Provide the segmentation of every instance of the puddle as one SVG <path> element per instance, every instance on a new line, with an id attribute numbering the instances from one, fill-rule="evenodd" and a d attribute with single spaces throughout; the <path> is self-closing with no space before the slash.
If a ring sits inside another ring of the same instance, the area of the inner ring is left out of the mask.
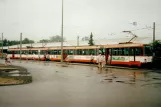
<path id="1" fill-rule="evenodd" d="M 32 81 L 32 77 L 29 72 L 25 71 L 14 70 L 10 71 L 6 71 L 8 72 L 4 71 L 2 72 L 1 70 L 0 74 L 0 78 L 4 81 L 7 81 L 3 83 L 2 81 L 0 85 L 1 86 L 12 85 L 25 84 L 33 82 Z"/>
<path id="2" fill-rule="evenodd" d="M 157 80 L 161 80 L 161 78 L 159 78 L 153 77 L 155 78 L 151 78 Z"/>
<path id="3" fill-rule="evenodd" d="M 102 78 L 102 82 L 107 83 L 111 82 L 112 80 L 112 83 L 117 83 L 132 84 L 130 85 L 134 84 L 137 84 L 137 86 L 146 86 L 157 87 L 161 87 L 161 74 L 159 73 L 143 70 L 133 70 L 117 69 L 104 69 L 103 71 L 102 69 L 102 74 L 103 74 Z"/>
<path id="4" fill-rule="evenodd" d="M 106 78 L 108 79 L 103 79 L 106 80 L 112 80 L 114 79 L 110 79 Z"/>
<path id="5" fill-rule="evenodd" d="M 0 76 L 30 76 L 30 73 L 26 71 L 13 70 L 11 71 L 6 71 L 8 72 L 4 71 L 2 72 L 1 70 Z"/>
<path id="6" fill-rule="evenodd" d="M 124 81 L 118 81 L 118 80 L 115 82 L 124 83 L 126 82 Z"/>
<path id="7" fill-rule="evenodd" d="M 143 86 L 154 86 L 161 87 L 161 82 L 156 82 L 158 83 L 151 83 L 140 85 Z"/>

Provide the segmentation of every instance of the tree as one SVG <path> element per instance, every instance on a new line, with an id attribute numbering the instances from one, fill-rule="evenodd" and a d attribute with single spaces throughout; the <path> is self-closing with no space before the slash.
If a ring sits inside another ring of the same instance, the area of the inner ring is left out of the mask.
<path id="1" fill-rule="evenodd" d="M 21 43 L 18 41 L 14 41 L 16 40 L 12 41 L 8 40 L 5 38 L 3 41 L 3 46 L 8 46 L 15 45 Z M 2 46 L 2 42 L 1 41 L 0 46 Z"/>
<path id="2" fill-rule="evenodd" d="M 3 41 L 3 46 L 8 46 L 8 41 L 9 40 L 5 39 Z"/>
<path id="3" fill-rule="evenodd" d="M 160 57 L 161 55 L 161 41 L 157 40 L 152 43 L 153 48 L 153 52 L 154 52 L 156 57 Z"/>
<path id="4" fill-rule="evenodd" d="M 10 46 L 20 44 L 20 41 L 15 40 L 11 40 L 11 41 L 6 39 L 6 37 L 3 41 L 3 46 Z M 26 44 L 33 43 L 35 42 L 32 40 L 27 39 L 29 38 L 25 38 L 22 42 L 22 44 Z M 1 41 L 0 46 L 2 46 L 2 42 Z"/>
<path id="5" fill-rule="evenodd" d="M 61 36 L 58 35 L 50 37 L 50 42 L 61 42 L 62 40 Z M 65 38 L 63 38 L 63 41 L 65 41 Z"/>
<path id="6" fill-rule="evenodd" d="M 89 46 L 95 45 L 94 44 L 93 40 L 94 42 L 93 37 L 93 36 L 92 32 L 91 32 L 89 40 L 89 44 L 88 42 Z"/>
<path id="7" fill-rule="evenodd" d="M 38 42 L 40 43 L 47 43 L 51 40 L 45 39 L 43 39 Z"/>
<path id="8" fill-rule="evenodd" d="M 160 68 L 161 68 L 160 64 L 161 60 L 161 41 L 157 40 L 152 43 L 151 44 L 153 48 L 152 49 L 152 50 L 154 54 L 152 61 L 153 67 Z"/>
<path id="9" fill-rule="evenodd" d="M 26 44 L 33 43 L 35 42 L 32 40 L 27 39 L 29 38 L 25 38 L 22 42 L 22 44 Z"/>
<path id="10" fill-rule="evenodd" d="M 8 40 L 8 46 L 20 44 L 20 41 L 15 40 L 11 41 Z"/>

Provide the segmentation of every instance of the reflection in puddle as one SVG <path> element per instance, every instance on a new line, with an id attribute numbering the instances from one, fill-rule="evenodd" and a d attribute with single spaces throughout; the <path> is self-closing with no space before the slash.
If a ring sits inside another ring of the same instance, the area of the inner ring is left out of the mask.
<path id="1" fill-rule="evenodd" d="M 0 77 L 2 81 L 0 82 L 0 86 L 12 85 L 25 84 L 33 82 L 32 81 L 32 76 L 28 73 L 30 72 L 25 71 L 13 70 L 15 71 L 0 72 Z"/>
<path id="2" fill-rule="evenodd" d="M 114 82 L 118 83 L 131 84 L 137 84 L 141 86 L 150 86 L 161 87 L 161 74 L 154 72 L 147 71 L 143 70 L 135 70 L 119 69 L 109 68 L 99 69 L 98 67 L 98 73 L 102 73 L 103 74 L 102 78 L 103 76 L 102 82 L 105 83 Z M 157 85 L 159 86 L 156 86 Z"/>
<path id="3" fill-rule="evenodd" d="M 157 78 L 153 77 L 155 78 L 151 78 L 157 80 L 161 80 L 161 78 Z"/>
<path id="4" fill-rule="evenodd" d="M 31 76 L 29 72 L 25 71 L 13 70 L 14 71 L 11 71 L 7 72 L 9 71 L 5 72 L 5 71 L 0 73 L 0 76 L 6 77 L 4 76 L 8 77 L 17 76 Z"/>
<path id="5" fill-rule="evenodd" d="M 111 79 L 103 79 L 106 80 L 113 80 Z"/>
<path id="6" fill-rule="evenodd" d="M 152 87 L 157 88 L 161 88 L 161 82 L 158 82 L 154 83 L 143 84 L 140 86 L 147 87 Z"/>
<path id="7" fill-rule="evenodd" d="M 117 80 L 116 82 L 124 83 L 124 81 L 121 81 Z"/>

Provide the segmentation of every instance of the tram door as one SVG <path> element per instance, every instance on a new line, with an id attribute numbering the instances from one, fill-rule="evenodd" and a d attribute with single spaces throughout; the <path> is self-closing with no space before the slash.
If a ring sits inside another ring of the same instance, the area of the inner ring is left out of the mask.
<path id="1" fill-rule="evenodd" d="M 135 63 L 136 60 L 135 58 L 136 54 L 135 56 L 136 52 L 135 54 L 135 48 L 130 48 L 130 56 L 132 56 L 130 59 L 130 61 L 134 61 Z"/>
<path id="2" fill-rule="evenodd" d="M 110 51 L 109 49 L 105 49 L 105 59 L 107 65 L 108 63 L 108 59 L 110 54 L 109 50 Z"/>
<path id="3" fill-rule="evenodd" d="M 12 50 L 12 58 L 14 58 L 15 54 L 14 50 L 13 52 Z"/>
<path id="4" fill-rule="evenodd" d="M 67 56 L 67 54 L 65 50 L 63 50 L 63 60 L 65 60 Z"/>
<path id="5" fill-rule="evenodd" d="M 42 51 L 38 50 L 38 60 L 40 60 L 40 52 Z"/>

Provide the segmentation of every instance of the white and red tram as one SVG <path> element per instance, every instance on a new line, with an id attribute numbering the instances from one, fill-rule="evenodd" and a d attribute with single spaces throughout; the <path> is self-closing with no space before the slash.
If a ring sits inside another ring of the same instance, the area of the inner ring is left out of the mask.
<path id="1" fill-rule="evenodd" d="M 64 46 L 63 49 L 63 60 L 65 61 L 76 62 L 80 63 L 79 62 L 89 63 L 91 60 L 91 54 L 94 59 L 94 60 L 92 61 L 96 63 L 97 57 L 97 56 L 100 52 L 104 58 L 104 60 L 106 64 L 117 65 L 125 65 L 132 66 L 134 65 L 139 67 L 143 64 L 152 62 L 152 55 L 151 46 L 149 45 L 137 43 L 120 43 L 122 44 L 105 45 L 85 46 Z M 21 51 L 21 59 L 28 60 L 40 60 L 44 61 L 46 55 L 48 56 L 49 60 L 54 61 L 60 61 L 61 59 L 61 47 L 57 46 L 57 47 L 52 46 L 54 47 L 34 47 L 22 48 Z M 8 51 L 8 55 L 9 55 L 11 59 L 19 59 L 20 57 L 20 48 L 9 48 Z"/>

